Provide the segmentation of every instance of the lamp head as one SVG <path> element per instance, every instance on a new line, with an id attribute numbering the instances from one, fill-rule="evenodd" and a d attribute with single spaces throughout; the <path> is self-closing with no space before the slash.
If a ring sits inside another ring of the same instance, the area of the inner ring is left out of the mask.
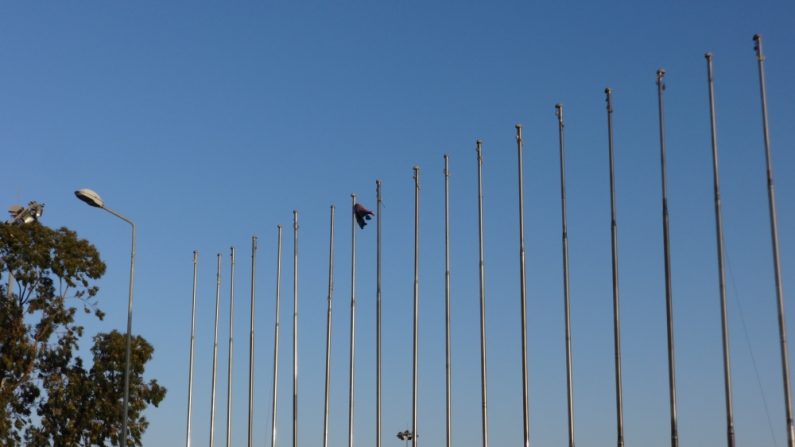
<path id="1" fill-rule="evenodd" d="M 75 191 L 76 197 L 82 201 L 93 207 L 104 208 L 104 203 L 99 194 L 92 190 L 87 188 L 86 188 Z"/>

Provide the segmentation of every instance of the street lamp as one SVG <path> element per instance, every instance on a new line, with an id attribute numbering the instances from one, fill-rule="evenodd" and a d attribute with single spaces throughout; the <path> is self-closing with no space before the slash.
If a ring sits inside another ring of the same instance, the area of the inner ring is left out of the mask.
<path id="1" fill-rule="evenodd" d="M 76 197 L 82 201 L 93 207 L 101 208 L 130 224 L 132 229 L 131 257 L 129 283 L 128 313 L 127 322 L 124 383 L 123 414 L 123 422 L 120 445 L 126 447 L 127 443 L 128 421 L 129 383 L 131 348 L 131 332 L 132 316 L 133 296 L 134 274 L 136 238 L 136 229 L 135 224 L 131 220 L 106 206 L 98 193 L 90 189 L 82 189 L 75 191 Z"/>

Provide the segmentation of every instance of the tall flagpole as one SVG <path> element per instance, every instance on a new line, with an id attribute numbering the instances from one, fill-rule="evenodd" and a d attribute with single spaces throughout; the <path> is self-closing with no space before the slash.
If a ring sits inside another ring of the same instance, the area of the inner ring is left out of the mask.
<path id="1" fill-rule="evenodd" d="M 376 361 L 377 365 L 376 390 L 376 447 L 381 447 L 382 393 L 381 369 L 382 361 L 382 342 L 381 338 L 382 332 L 381 324 L 382 302 L 382 284 L 381 279 L 382 267 L 381 234 L 382 236 L 381 217 L 382 206 L 381 189 L 382 184 L 380 180 L 376 180 L 376 221 L 377 225 L 376 246 L 376 269 L 377 273 L 376 284 Z"/>
<path id="2" fill-rule="evenodd" d="M 214 339 L 213 350 L 212 370 L 211 393 L 210 424 L 210 447 L 214 447 L 215 410 L 216 408 L 216 385 L 217 371 L 218 349 L 218 331 L 220 307 L 221 275 L 221 256 L 220 252 L 217 256 L 216 294 L 215 305 Z"/>
<path id="3" fill-rule="evenodd" d="M 272 399 L 272 418 L 271 423 L 272 427 L 271 440 L 271 447 L 276 447 L 277 425 L 277 406 L 278 384 L 279 345 L 280 323 L 280 300 L 281 278 L 282 240 L 282 226 L 277 224 L 277 262 L 276 281 L 275 304 L 274 327 L 273 376 Z"/>
<path id="4" fill-rule="evenodd" d="M 664 111 L 663 92 L 665 88 L 664 80 L 665 70 L 661 68 L 657 70 L 657 82 L 659 125 L 659 133 L 661 157 L 662 203 L 662 213 L 664 248 L 665 279 L 667 322 L 668 366 L 671 427 L 671 447 L 679 447 L 678 437 L 677 406 L 675 372 L 674 339 L 673 324 L 673 309 L 671 279 L 670 244 L 669 229 L 669 219 L 667 199 L 667 186 L 664 129 Z"/>
<path id="5" fill-rule="evenodd" d="M 772 166 L 766 97 L 766 88 L 764 66 L 765 57 L 762 48 L 762 35 L 756 34 L 754 38 L 758 64 L 763 124 L 763 132 L 765 148 L 768 195 L 772 245 L 777 303 L 780 344 L 787 429 L 788 447 L 795 447 L 795 430 L 793 426 L 793 421 L 790 378 L 784 305 L 783 285 L 781 275 L 780 256 L 774 182 L 773 177 Z"/>
<path id="6" fill-rule="evenodd" d="M 482 144 L 481 140 L 476 141 L 477 164 L 478 192 L 479 266 L 480 302 L 480 322 L 481 386 L 482 408 L 481 420 L 482 426 L 482 447 L 488 447 L 488 428 L 487 395 L 486 329 L 485 284 L 484 255 L 483 228 L 483 194 L 482 171 L 483 158 L 482 155 Z"/>
<path id="7" fill-rule="evenodd" d="M 348 447 L 353 447 L 354 441 L 354 408 L 355 386 L 355 321 L 356 299 L 355 293 L 356 289 L 356 233 L 355 228 L 356 222 L 353 208 L 356 204 L 356 194 L 351 194 L 352 203 L 351 214 L 351 293 L 350 326 L 349 384 L 348 409 Z"/>
<path id="8" fill-rule="evenodd" d="M 235 266 L 235 248 L 230 246 L 230 298 L 229 331 L 228 369 L 227 374 L 228 383 L 227 390 L 227 412 L 226 435 L 226 447 L 232 447 L 232 431 L 231 427 L 232 415 L 232 388 L 233 380 L 232 376 L 233 368 L 233 333 L 234 311 L 234 288 Z"/>
<path id="9" fill-rule="evenodd" d="M 523 151 L 522 128 L 521 124 L 516 124 L 517 157 L 518 171 L 519 217 L 519 250 L 520 272 L 520 296 L 521 346 L 523 405 L 523 421 L 524 447 L 529 447 L 530 443 L 529 412 L 528 370 L 527 349 L 527 315 L 526 292 L 526 259 L 524 231 L 524 199 L 523 176 Z"/>
<path id="10" fill-rule="evenodd" d="M 418 382 L 418 328 L 419 306 L 419 210 L 420 170 L 419 166 L 414 166 L 415 197 L 414 210 L 414 269 L 413 292 L 413 367 L 412 390 L 412 431 L 411 435 L 412 447 L 416 447 L 418 443 L 417 422 Z"/>
<path id="11" fill-rule="evenodd" d="M 191 325 L 190 347 L 189 362 L 189 371 L 187 413 L 186 447 L 191 447 L 191 429 L 192 407 L 193 381 L 194 350 L 195 344 L 195 314 L 196 306 L 197 276 L 198 251 L 194 250 L 193 253 L 193 277 L 192 300 Z"/>
<path id="12" fill-rule="evenodd" d="M 568 250 L 567 216 L 566 208 L 565 168 L 565 153 L 563 107 L 559 102 L 555 107 L 559 126 L 560 166 L 561 196 L 562 230 L 563 283 L 564 295 L 565 333 L 567 388 L 568 422 L 568 431 L 569 447 L 574 447 L 575 443 L 574 432 L 573 391 L 572 362 L 570 307 L 569 273 Z"/>
<path id="13" fill-rule="evenodd" d="M 727 434 L 727 447 L 735 447 L 735 441 L 731 373 L 726 293 L 724 267 L 724 242 L 720 195 L 717 138 L 712 57 L 712 53 L 706 53 L 710 109 L 711 141 L 712 145 L 713 179 L 714 202 L 716 225 L 717 251 L 719 279 L 723 357 L 726 412 Z"/>
<path id="14" fill-rule="evenodd" d="M 255 334 L 255 297 L 256 275 L 256 262 L 257 240 L 257 236 L 252 236 L 251 257 L 251 282 L 250 289 L 251 293 L 250 300 L 250 325 L 249 356 L 249 362 L 248 413 L 248 447 L 253 447 L 253 429 L 254 423 L 253 419 L 254 409 L 254 364 L 255 356 L 254 352 Z"/>
<path id="15" fill-rule="evenodd" d="M 613 307 L 614 348 L 616 405 L 617 447 L 624 447 L 623 408 L 623 402 L 620 323 L 619 288 L 618 266 L 617 225 L 615 191 L 614 146 L 612 112 L 612 91 L 609 87 L 605 89 L 607 107 L 608 137 L 609 166 L 611 217 L 611 242 L 612 264 Z"/>
<path id="16" fill-rule="evenodd" d="M 333 275 L 334 235 L 334 220 L 335 206 L 331 204 L 330 211 L 329 260 L 328 281 L 327 310 L 326 350 L 325 369 L 324 413 L 323 428 L 323 447 L 328 447 L 328 428 L 330 399 L 330 376 L 331 354 L 332 315 L 333 286 L 334 288 Z"/>
<path id="17" fill-rule="evenodd" d="M 446 367 L 446 447 L 452 447 L 452 415 L 451 360 L 451 306 L 450 283 L 450 260 L 449 237 L 449 158 L 447 154 L 444 154 L 444 224 L 445 250 L 445 317 Z"/>
<path id="18" fill-rule="evenodd" d="M 292 415 L 293 447 L 297 447 L 298 427 L 298 228 L 298 213 L 296 209 L 293 212 L 294 247 L 293 254 L 293 390 Z"/>

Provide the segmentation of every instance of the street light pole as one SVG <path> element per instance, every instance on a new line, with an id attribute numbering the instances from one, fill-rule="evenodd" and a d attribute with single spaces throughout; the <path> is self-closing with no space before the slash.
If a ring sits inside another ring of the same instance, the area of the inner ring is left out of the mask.
<path id="1" fill-rule="evenodd" d="M 129 281 L 128 306 L 125 361 L 124 384 L 123 411 L 121 440 L 120 445 L 126 447 L 127 443 L 129 395 L 129 381 L 131 350 L 131 334 L 135 265 L 136 241 L 136 227 L 134 222 L 117 212 L 105 206 L 100 196 L 92 190 L 88 189 L 83 189 L 75 191 L 75 195 L 81 200 L 91 206 L 101 208 L 131 225 L 131 255 Z"/>

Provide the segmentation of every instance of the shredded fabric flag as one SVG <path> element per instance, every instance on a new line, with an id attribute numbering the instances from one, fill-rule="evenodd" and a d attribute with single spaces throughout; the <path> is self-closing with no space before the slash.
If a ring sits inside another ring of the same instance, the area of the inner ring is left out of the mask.
<path id="1" fill-rule="evenodd" d="M 367 225 L 367 221 L 371 220 L 374 213 L 362 205 L 358 203 L 356 203 L 353 208 L 353 211 L 357 222 L 361 229 L 363 229 Z"/>

